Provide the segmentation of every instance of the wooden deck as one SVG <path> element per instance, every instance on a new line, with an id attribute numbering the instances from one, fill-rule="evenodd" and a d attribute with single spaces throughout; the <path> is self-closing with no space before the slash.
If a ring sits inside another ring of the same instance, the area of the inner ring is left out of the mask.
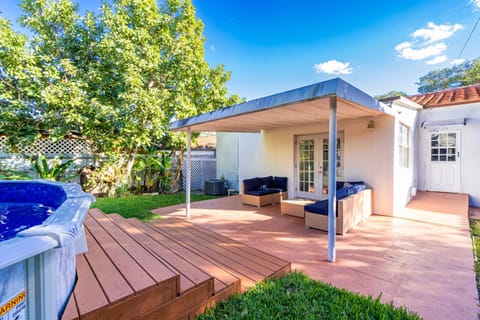
<path id="1" fill-rule="evenodd" d="M 188 319 L 203 311 L 205 307 L 224 299 L 234 293 L 248 289 L 256 283 L 265 279 L 280 276 L 291 270 L 290 263 L 286 261 L 221 235 L 178 218 L 169 218 L 146 223 L 133 219 L 126 219 L 116 214 L 106 215 L 96 209 L 92 209 L 84 222 L 88 246 L 88 253 L 77 256 L 78 283 L 64 313 L 63 319 Z"/>

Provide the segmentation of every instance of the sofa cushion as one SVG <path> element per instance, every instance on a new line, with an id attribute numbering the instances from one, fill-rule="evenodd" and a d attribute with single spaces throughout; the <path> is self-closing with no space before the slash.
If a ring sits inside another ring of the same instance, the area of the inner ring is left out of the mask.
<path id="1" fill-rule="evenodd" d="M 259 178 L 261 182 L 260 185 L 261 183 L 260 189 L 264 189 L 273 187 L 274 181 L 273 176 L 267 176 L 265 177 L 261 177 Z"/>
<path id="2" fill-rule="evenodd" d="M 243 180 L 244 188 L 245 192 L 254 191 L 256 191 L 260 189 L 261 185 L 261 180 L 258 178 L 253 178 L 251 179 L 247 179 Z"/>
<path id="3" fill-rule="evenodd" d="M 354 185 L 350 188 L 354 190 L 354 193 L 357 193 L 366 189 L 366 188 L 365 184 L 358 184 Z"/>
<path id="4" fill-rule="evenodd" d="M 277 191 L 273 189 L 260 189 L 262 190 L 257 190 L 245 191 L 245 194 L 259 196 L 276 193 Z"/>
<path id="5" fill-rule="evenodd" d="M 346 197 L 352 193 L 349 192 L 353 192 L 349 189 L 351 188 L 341 187 L 336 193 L 336 199 L 339 200 L 340 200 Z"/>
<path id="6" fill-rule="evenodd" d="M 287 191 L 287 184 L 288 178 L 286 177 L 275 177 L 274 180 L 273 185 L 272 187 L 276 189 L 280 189 L 283 191 Z"/>
<path id="7" fill-rule="evenodd" d="M 341 188 L 344 187 L 345 182 L 343 181 L 336 181 L 336 189 L 337 191 Z"/>
<path id="8" fill-rule="evenodd" d="M 347 182 L 351 185 L 363 185 L 365 184 L 364 181 L 349 181 Z"/>
<path id="9" fill-rule="evenodd" d="M 323 201 L 318 201 L 312 204 L 311 204 L 304 206 L 304 210 L 308 212 L 317 214 L 326 215 L 327 217 L 328 213 L 328 200 L 321 200 Z M 338 212 L 337 211 L 336 216 L 338 216 Z"/>

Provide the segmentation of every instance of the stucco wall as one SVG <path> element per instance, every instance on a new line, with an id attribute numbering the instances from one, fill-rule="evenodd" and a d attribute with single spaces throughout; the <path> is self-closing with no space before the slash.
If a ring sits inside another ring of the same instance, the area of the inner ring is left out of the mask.
<path id="1" fill-rule="evenodd" d="M 217 153 L 216 151 L 217 165 L 217 170 L 216 174 L 217 178 L 224 177 L 228 183 L 229 188 L 232 188 L 238 190 L 239 186 L 239 178 L 238 174 L 239 162 L 239 155 L 238 151 L 239 145 L 239 133 L 217 133 L 216 137 Z"/>
<path id="2" fill-rule="evenodd" d="M 375 213 L 389 215 L 393 214 L 393 189 L 394 171 L 393 167 L 394 149 L 393 143 L 395 127 L 395 121 L 393 117 L 385 115 L 372 118 L 365 118 L 338 122 L 337 129 L 344 134 L 344 180 L 363 180 L 374 189 L 373 209 Z M 255 135 L 249 134 L 239 134 L 239 172 L 240 180 L 256 176 L 271 175 L 288 176 L 289 197 L 294 197 L 294 183 L 295 179 L 294 160 L 294 135 L 323 134 L 328 133 L 328 123 L 320 123 L 315 125 L 293 127 L 264 131 L 260 134 Z M 375 123 L 375 129 L 367 129 L 368 122 L 373 119 Z"/>
<path id="3" fill-rule="evenodd" d="M 460 172 L 461 180 L 460 182 L 461 188 L 460 192 L 469 194 L 470 204 L 474 206 L 480 206 L 480 189 L 478 186 L 480 179 L 480 103 L 474 104 L 426 109 L 422 110 L 419 115 L 419 121 L 420 125 L 424 121 L 437 121 L 451 119 L 467 118 L 467 126 L 459 125 L 439 127 L 440 130 L 461 130 L 462 141 L 460 158 L 461 174 Z M 419 129 L 419 135 L 418 172 L 417 177 L 419 190 L 427 190 L 427 185 L 426 177 L 427 173 L 427 157 L 429 156 L 428 133 L 428 129 Z"/>
<path id="4" fill-rule="evenodd" d="M 394 208 L 393 213 L 395 214 L 404 208 L 412 198 L 412 188 L 417 186 L 416 172 L 417 172 L 416 168 L 418 164 L 416 155 L 418 151 L 417 147 L 418 135 L 418 126 L 417 122 L 418 118 L 418 110 L 408 108 L 394 105 L 396 116 L 395 126 L 394 151 L 394 199 Z M 401 124 L 402 124 L 410 128 L 410 143 L 409 164 L 409 168 L 402 168 L 399 164 L 399 150 L 398 146 L 399 128 Z"/>
<path id="5" fill-rule="evenodd" d="M 238 166 L 239 174 L 239 184 L 241 185 L 242 180 L 247 179 L 252 177 L 261 176 L 267 171 L 263 157 L 263 134 L 257 133 L 240 133 L 239 136 L 239 168 Z"/>

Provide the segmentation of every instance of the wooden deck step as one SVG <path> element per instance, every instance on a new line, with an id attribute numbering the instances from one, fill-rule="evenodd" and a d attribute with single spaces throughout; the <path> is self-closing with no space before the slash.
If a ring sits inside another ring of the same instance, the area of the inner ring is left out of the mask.
<path id="1" fill-rule="evenodd" d="M 202 271 L 205 275 L 209 275 L 215 277 L 215 294 L 231 285 L 238 285 L 240 282 L 239 278 L 232 275 L 208 260 L 200 256 L 195 252 L 172 240 L 157 229 L 136 219 L 127 219 L 127 221 L 119 221 L 123 227 L 127 227 L 126 222 L 132 226 L 143 232 L 136 235 L 144 246 L 159 256 L 164 257 L 168 256 L 168 263 L 179 272 L 181 276 L 188 278 L 192 277 L 192 271 L 184 268 L 186 263 L 198 271 Z"/>
<path id="2" fill-rule="evenodd" d="M 84 223 L 88 247 L 88 252 L 77 256 L 77 266 L 78 282 L 66 308 L 63 319 L 190 319 L 207 307 L 227 298 L 232 294 L 246 289 L 267 278 L 282 275 L 290 270 L 290 263 L 208 230 L 181 219 L 171 218 L 145 223 L 135 219 L 126 219 L 116 214 L 106 215 L 97 209 L 91 209 Z"/>
<path id="3" fill-rule="evenodd" d="M 216 244 L 223 252 L 227 251 L 235 253 L 235 260 L 240 260 L 242 264 L 260 270 L 264 270 L 262 276 L 272 278 L 285 273 L 290 271 L 291 265 L 289 262 L 260 250 L 254 248 L 232 239 L 184 220 L 176 218 L 170 218 L 166 219 L 156 220 L 149 222 L 170 235 L 176 234 L 173 230 L 178 229 L 178 226 L 183 226 L 184 230 L 188 230 L 189 235 L 193 238 L 202 242 Z M 262 268 L 256 268 L 259 263 Z"/>
<path id="4" fill-rule="evenodd" d="M 243 250 L 242 246 L 239 242 L 234 247 L 219 241 L 213 237 L 209 237 L 195 228 L 193 224 L 187 223 L 180 219 L 169 219 L 171 218 L 160 221 L 153 221 L 149 223 L 157 228 L 155 229 L 166 237 L 192 251 L 207 260 L 212 261 L 218 266 L 235 276 L 240 278 L 242 283 L 242 289 L 248 289 L 256 283 L 270 277 L 274 276 L 279 270 L 279 266 L 273 266 L 270 262 Z M 285 261 L 285 267 L 289 268 L 289 264 Z M 244 244 L 243 247 L 248 247 Z"/>
<path id="5" fill-rule="evenodd" d="M 177 298 L 179 285 L 179 275 L 167 267 L 164 263 L 142 247 L 127 233 L 118 228 L 108 219 L 104 219 L 105 215 L 99 211 L 91 210 L 84 223 L 88 247 L 88 253 L 77 256 L 77 267 L 78 281 L 73 294 L 64 313 L 63 319 L 94 319 L 98 318 L 127 319 L 132 319 L 149 312 L 166 303 Z M 203 285 L 213 287 L 213 278 L 208 278 Z"/>

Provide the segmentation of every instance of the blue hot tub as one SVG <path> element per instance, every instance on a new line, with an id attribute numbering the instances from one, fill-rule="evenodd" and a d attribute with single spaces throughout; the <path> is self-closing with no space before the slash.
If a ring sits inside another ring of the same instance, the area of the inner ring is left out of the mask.
<path id="1" fill-rule="evenodd" d="M 92 195 L 82 192 L 80 186 L 76 184 L 57 183 L 43 180 L 31 181 L 0 181 L 0 318 L 5 315 L 11 318 L 54 319 L 62 314 L 74 286 L 76 277 L 76 254 L 87 251 L 83 227 L 83 222 L 90 205 L 94 200 Z"/>

